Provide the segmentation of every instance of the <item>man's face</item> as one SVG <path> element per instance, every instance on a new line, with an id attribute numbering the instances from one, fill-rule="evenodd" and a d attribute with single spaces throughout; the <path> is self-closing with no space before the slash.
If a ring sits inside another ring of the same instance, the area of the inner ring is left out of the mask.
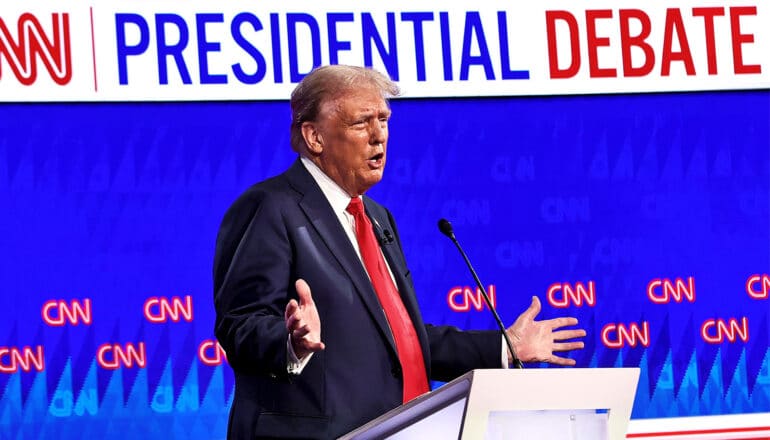
<path id="1" fill-rule="evenodd" d="M 342 94 L 337 98 L 322 104 L 318 120 L 315 124 L 321 149 L 315 156 L 316 162 L 324 172 L 352 197 L 362 194 L 381 180 L 386 161 L 386 155 L 388 136 L 388 122 L 391 112 L 381 94 L 375 87 L 363 87 Z"/>

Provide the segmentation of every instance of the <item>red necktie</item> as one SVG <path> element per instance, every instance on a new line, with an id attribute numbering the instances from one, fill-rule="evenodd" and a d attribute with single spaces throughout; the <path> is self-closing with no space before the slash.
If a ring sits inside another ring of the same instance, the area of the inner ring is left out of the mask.
<path id="1" fill-rule="evenodd" d="M 365 213 L 363 204 L 360 198 L 356 197 L 351 200 L 346 210 L 355 218 L 355 231 L 362 259 L 380 303 L 384 311 L 394 339 L 403 374 L 403 402 L 405 403 L 429 390 L 422 351 L 414 326 L 390 275 L 374 234 L 371 222 Z"/>

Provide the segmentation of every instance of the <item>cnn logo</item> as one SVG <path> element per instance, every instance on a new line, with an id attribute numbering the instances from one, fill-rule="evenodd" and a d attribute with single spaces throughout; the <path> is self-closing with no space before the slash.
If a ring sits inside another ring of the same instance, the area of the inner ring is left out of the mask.
<path id="1" fill-rule="evenodd" d="M 202 341 L 198 348 L 198 358 L 204 365 L 211 366 L 216 366 L 220 365 L 227 360 L 225 351 L 218 342 L 210 339 Z"/>
<path id="2" fill-rule="evenodd" d="M 120 344 L 105 343 L 99 346 L 96 357 L 98 363 L 103 369 L 110 370 L 115 370 L 121 367 L 131 368 L 135 367 L 144 368 L 146 365 L 146 351 L 144 342 L 139 342 L 138 344 L 128 343 L 122 345 Z"/>
<path id="3" fill-rule="evenodd" d="M 653 303 L 660 304 L 670 303 L 672 300 L 678 303 L 682 303 L 685 299 L 689 302 L 695 302 L 695 278 L 690 276 L 685 280 L 681 278 L 676 278 L 672 280 L 665 278 L 655 278 L 648 283 L 647 290 L 648 297 Z"/>
<path id="4" fill-rule="evenodd" d="M 17 41 L 15 41 L 5 22 L 0 17 L 0 62 L 4 58 L 17 80 L 22 84 L 28 86 L 34 84 L 37 79 L 38 63 L 42 62 L 43 67 L 47 70 L 52 80 L 59 85 L 65 85 L 70 82 L 72 75 L 72 63 L 71 58 L 69 17 L 67 13 L 52 13 L 51 18 L 52 33 L 48 36 L 40 22 L 35 15 L 26 12 L 17 19 Z"/>
<path id="5" fill-rule="evenodd" d="M 650 343 L 650 330 L 648 321 L 643 321 L 641 324 L 634 322 L 626 324 L 624 323 L 609 323 L 604 326 L 601 331 L 601 338 L 604 345 L 609 348 L 622 348 L 627 346 L 634 347 L 638 345 L 645 347 L 649 347 Z"/>
<path id="6" fill-rule="evenodd" d="M 151 297 L 146 300 L 143 307 L 144 315 L 149 322 L 156 323 L 164 323 L 170 321 L 175 322 L 179 322 L 183 319 L 190 323 L 193 319 L 192 297 L 188 295 L 183 298 L 175 296 L 170 298 L 162 297 Z"/>
<path id="7" fill-rule="evenodd" d="M 588 281 L 587 283 L 577 282 L 573 284 L 567 283 L 554 283 L 549 286 L 546 295 L 547 299 L 550 305 L 557 308 L 568 308 L 571 304 L 581 308 L 585 304 L 592 307 L 596 304 L 596 300 L 595 285 L 594 281 Z"/>
<path id="8" fill-rule="evenodd" d="M 746 286 L 746 291 L 751 298 L 756 299 L 767 299 L 770 291 L 770 277 L 766 274 L 754 274 L 747 279 Z"/>
<path id="9" fill-rule="evenodd" d="M 34 369 L 39 372 L 43 371 L 45 367 L 44 351 L 43 346 L 37 345 L 34 349 L 29 346 L 25 346 L 20 349 L 16 347 L 0 347 L 0 372 L 8 374 L 12 374 L 19 371 L 30 372 Z"/>
<path id="10" fill-rule="evenodd" d="M 744 316 L 739 320 L 735 318 L 730 318 L 726 320 L 720 318 L 714 319 L 709 319 L 703 322 L 701 329 L 701 336 L 704 341 L 711 344 L 720 344 L 726 341 L 734 343 L 740 340 L 748 343 L 749 337 L 748 319 Z"/>
<path id="11" fill-rule="evenodd" d="M 44 303 L 41 309 L 42 320 L 49 326 L 63 326 L 68 323 L 72 325 L 77 325 L 81 323 L 89 326 L 92 322 L 92 309 L 91 300 L 87 298 L 82 300 L 72 300 L 69 302 L 62 300 L 50 300 Z"/>
<path id="12" fill-rule="evenodd" d="M 474 290 L 467 286 L 462 287 L 456 286 L 449 290 L 447 298 L 447 302 L 451 310 L 458 312 L 468 312 L 472 308 L 478 311 L 483 310 L 486 306 L 481 289 L 477 288 Z M 489 285 L 487 291 L 491 305 L 496 308 L 496 285 Z"/>

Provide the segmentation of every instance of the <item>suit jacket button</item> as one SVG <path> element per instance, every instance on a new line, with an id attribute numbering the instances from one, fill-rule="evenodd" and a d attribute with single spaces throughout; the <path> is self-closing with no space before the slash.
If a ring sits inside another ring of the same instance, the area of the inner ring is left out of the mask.
<path id="1" fill-rule="evenodd" d="M 401 376 L 402 372 L 401 367 L 397 365 L 392 367 L 391 372 L 394 378 L 398 378 Z"/>

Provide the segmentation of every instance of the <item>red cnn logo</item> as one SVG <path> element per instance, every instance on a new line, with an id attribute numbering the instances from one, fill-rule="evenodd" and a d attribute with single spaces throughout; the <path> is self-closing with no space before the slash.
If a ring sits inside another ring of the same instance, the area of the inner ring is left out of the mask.
<path id="1" fill-rule="evenodd" d="M 31 85 L 37 80 L 37 60 L 40 59 L 54 82 L 60 85 L 68 84 L 72 76 L 70 42 L 69 18 L 67 13 L 52 13 L 52 33 L 49 39 L 37 18 L 28 12 L 20 16 L 17 23 L 17 29 L 18 41 L 15 41 L 4 21 L 0 18 L 0 56 L 4 56 L 17 79 L 22 85 Z"/>
<path id="2" fill-rule="evenodd" d="M 627 325 L 620 323 L 617 324 L 613 323 L 606 324 L 602 329 L 601 334 L 602 341 L 605 346 L 609 348 L 620 348 L 627 346 L 635 347 L 640 344 L 645 347 L 649 347 L 649 322 L 643 321 L 640 328 L 639 323 L 630 323 Z"/>
<path id="3" fill-rule="evenodd" d="M 133 368 L 135 364 L 140 368 L 144 368 L 146 364 L 146 355 L 144 342 L 139 342 L 136 346 L 131 343 L 127 343 L 123 346 L 116 344 L 105 343 L 99 346 L 97 353 L 97 361 L 102 368 L 109 370 L 114 370 L 124 366 L 127 368 Z"/>
<path id="4" fill-rule="evenodd" d="M 474 292 L 469 286 L 462 287 L 458 286 L 453 288 L 448 292 L 447 301 L 450 309 L 456 312 L 466 312 L 470 310 L 471 306 L 478 311 L 482 310 L 486 307 L 481 290 L 477 287 Z M 496 308 L 496 289 L 495 285 L 488 285 L 487 292 L 492 306 Z"/>
<path id="5" fill-rule="evenodd" d="M 740 322 L 735 318 L 731 318 L 727 321 L 721 319 L 711 319 L 704 321 L 701 327 L 701 335 L 704 341 L 713 344 L 719 344 L 723 342 L 727 339 L 730 343 L 735 343 L 739 337 L 744 342 L 749 341 L 748 321 L 746 317 L 742 317 Z"/>
<path id="6" fill-rule="evenodd" d="M 574 287 L 568 283 L 555 283 L 549 286 L 547 292 L 547 298 L 550 305 L 557 308 L 566 308 L 573 304 L 578 307 L 582 307 L 584 301 L 589 306 L 593 307 L 596 303 L 595 296 L 595 285 L 594 281 L 588 281 L 587 286 L 580 282 L 575 283 Z M 558 295 L 559 291 L 563 294 Z"/>
<path id="7" fill-rule="evenodd" d="M 184 297 L 184 302 L 177 296 L 172 297 L 170 300 L 165 297 L 151 297 L 146 300 L 143 308 L 145 317 L 149 322 L 156 323 L 163 323 L 168 321 L 169 319 L 174 322 L 178 322 L 181 320 L 180 316 L 190 323 L 193 319 L 192 297 L 188 295 Z"/>
<path id="8" fill-rule="evenodd" d="M 205 340 L 199 345 L 198 352 L 199 359 L 204 365 L 211 366 L 217 366 L 222 364 L 222 362 L 227 360 L 225 351 L 224 350 L 217 341 L 212 340 Z"/>
<path id="9" fill-rule="evenodd" d="M 657 278 L 650 281 L 647 287 L 647 295 L 652 302 L 658 304 L 670 303 L 672 299 L 677 303 L 681 303 L 685 297 L 690 302 L 695 302 L 695 286 L 694 277 L 688 277 L 686 285 L 684 280 L 680 278 L 675 278 L 674 281 L 664 278 Z"/>
<path id="10" fill-rule="evenodd" d="M 756 274 L 749 277 L 746 283 L 746 290 L 750 297 L 756 299 L 768 299 L 768 292 L 770 292 L 770 277 L 766 274 L 758 275 L 760 274 Z"/>
<path id="11" fill-rule="evenodd" d="M 87 298 L 81 301 L 79 300 L 72 300 L 69 304 L 63 300 L 50 300 L 45 303 L 41 310 L 42 319 L 48 326 L 64 326 L 67 321 L 72 325 L 76 325 L 82 322 L 87 325 L 91 324 L 92 318 L 91 300 Z"/>
<path id="12" fill-rule="evenodd" d="M 25 372 L 30 372 L 33 367 L 39 372 L 43 371 L 45 367 L 43 346 L 37 345 L 34 352 L 31 346 L 25 346 L 20 350 L 16 347 L 0 347 L 0 372 L 10 374 L 16 373 L 20 369 Z"/>

